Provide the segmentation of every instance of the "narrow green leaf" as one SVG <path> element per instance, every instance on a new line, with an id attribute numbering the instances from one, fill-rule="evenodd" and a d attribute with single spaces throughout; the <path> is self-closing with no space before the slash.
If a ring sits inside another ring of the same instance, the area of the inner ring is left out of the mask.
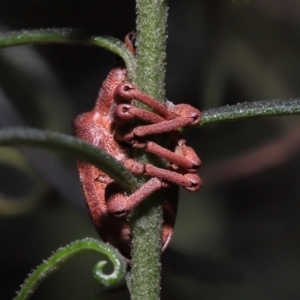
<path id="1" fill-rule="evenodd" d="M 93 35 L 81 30 L 66 28 L 58 29 L 54 28 L 54 29 L 26 30 L 4 33 L 0 34 L 0 48 L 29 44 L 46 44 L 44 43 L 53 44 L 76 44 L 88 46 L 96 46 L 101 47 L 114 53 L 121 57 L 125 61 L 129 74 L 133 77 L 135 73 L 135 59 L 133 55 L 121 41 L 112 37 L 104 37 Z"/>
<path id="2" fill-rule="evenodd" d="M 55 271 L 61 267 L 66 262 L 77 254 L 89 251 L 95 251 L 106 255 L 112 263 L 114 267 L 114 271 L 108 275 L 103 273 L 103 268 L 107 261 L 102 261 L 98 262 L 94 269 L 94 277 L 101 283 L 105 285 L 113 285 L 119 282 L 124 277 L 126 268 L 126 263 L 120 253 L 113 247 L 107 244 L 92 238 L 86 238 L 81 240 L 75 241 L 64 247 L 59 249 L 51 256 L 40 265 L 28 276 L 14 300 L 28 300 L 31 295 L 42 282 Z"/>
<path id="3" fill-rule="evenodd" d="M 247 103 L 243 103 L 239 104 L 212 109 L 202 112 L 202 118 L 199 125 L 207 125 L 219 122 L 231 121 L 235 121 L 243 119 L 252 117 L 265 116 L 276 116 L 291 115 L 300 114 L 300 99 L 290 99 L 288 100 L 279 100 L 263 101 Z"/>
<path id="4" fill-rule="evenodd" d="M 138 184 L 135 178 L 123 165 L 123 164 L 103 150 L 88 143 L 80 139 L 62 133 L 40 130 L 31 128 L 13 127 L 0 130 L 0 145 L 28 145 L 40 147 L 52 150 L 56 150 L 66 152 L 72 154 L 78 159 L 92 164 L 99 168 L 122 186 L 126 191 L 131 192 L 138 188 Z"/>

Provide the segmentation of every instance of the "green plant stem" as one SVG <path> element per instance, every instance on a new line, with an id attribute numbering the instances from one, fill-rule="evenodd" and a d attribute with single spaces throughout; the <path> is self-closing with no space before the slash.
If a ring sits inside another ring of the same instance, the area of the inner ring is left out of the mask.
<path id="1" fill-rule="evenodd" d="M 162 213 L 160 192 L 158 192 L 142 203 L 133 213 L 130 220 L 133 237 L 132 242 L 132 265 L 130 289 L 131 293 L 131 298 L 137 300 L 156 300 L 160 298 L 160 281 L 161 265 L 160 261 L 161 243 L 161 237 Z M 167 9 L 166 1 L 160 0 L 137 0 L 137 31 L 138 41 L 136 69 L 136 78 L 135 82 L 139 88 L 162 102 L 164 95 L 165 60 L 166 54 L 166 31 Z M 139 158 L 143 162 L 147 162 L 147 157 L 143 156 Z"/>
<path id="2" fill-rule="evenodd" d="M 53 29 L 28 30 L 24 30 L 0 34 L 0 49 L 2 48 L 22 45 L 31 44 L 43 44 L 48 43 L 55 44 L 75 44 L 89 46 L 96 46 L 101 47 L 114 53 L 120 56 L 125 61 L 129 74 L 134 74 L 135 66 L 135 59 L 133 55 L 121 41 L 115 38 L 107 36 L 107 37 L 96 36 L 84 31 L 80 30 L 65 28 L 58 29 L 53 28 Z"/>
<path id="3" fill-rule="evenodd" d="M 49 276 L 71 258 L 80 253 L 90 251 L 95 251 L 107 255 L 114 267 L 114 270 L 111 274 L 107 275 L 103 273 L 103 268 L 107 261 L 101 261 L 97 263 L 93 270 L 94 276 L 99 282 L 105 285 L 112 285 L 118 283 L 125 275 L 126 264 L 120 253 L 113 247 L 108 244 L 99 241 L 91 238 L 86 238 L 74 242 L 64 247 L 59 249 L 32 272 L 25 281 L 17 295 L 14 299 L 17 300 L 24 300 L 28 299 L 37 287 Z"/>
<path id="4" fill-rule="evenodd" d="M 17 145 L 28 145 L 45 148 L 51 150 L 62 151 L 73 155 L 78 159 L 88 162 L 96 166 L 120 184 L 126 191 L 131 192 L 138 188 L 138 184 L 134 176 L 125 168 L 123 164 L 101 149 L 80 139 L 62 133 L 40 130 L 31 128 L 15 127 L 0 130 L 0 146 Z"/>

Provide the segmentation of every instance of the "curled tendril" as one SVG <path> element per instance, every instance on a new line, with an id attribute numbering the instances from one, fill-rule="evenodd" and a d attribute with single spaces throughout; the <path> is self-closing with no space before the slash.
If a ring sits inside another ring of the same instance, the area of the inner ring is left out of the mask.
<path id="1" fill-rule="evenodd" d="M 101 261 L 97 263 L 94 269 L 94 276 L 98 281 L 107 286 L 113 285 L 119 282 L 124 277 L 126 268 L 126 264 L 120 253 L 114 248 L 108 244 L 102 242 L 91 238 L 86 238 L 81 240 L 75 241 L 64 247 L 59 249 L 51 256 L 40 265 L 28 276 L 14 300 L 22 300 L 29 299 L 30 296 L 41 283 L 45 279 L 72 257 L 79 253 L 89 251 L 95 251 L 107 255 L 114 267 L 113 273 L 107 275 L 103 273 L 103 268 L 107 261 Z"/>
<path id="2" fill-rule="evenodd" d="M 94 276 L 96 280 L 105 285 L 108 286 L 116 284 L 125 274 L 125 269 L 126 268 L 121 265 L 124 263 L 124 259 L 122 258 L 118 252 L 119 257 L 114 257 L 114 262 L 113 260 L 114 268 L 114 272 L 108 275 L 102 272 L 104 267 L 107 263 L 107 261 L 99 261 L 95 266 L 93 270 Z M 123 273 L 121 278 L 119 278 L 120 274 L 115 270 L 123 270 L 124 268 L 124 273 Z M 115 255 L 115 248 L 111 253 L 112 256 Z M 111 249 L 108 250 L 111 251 Z"/>

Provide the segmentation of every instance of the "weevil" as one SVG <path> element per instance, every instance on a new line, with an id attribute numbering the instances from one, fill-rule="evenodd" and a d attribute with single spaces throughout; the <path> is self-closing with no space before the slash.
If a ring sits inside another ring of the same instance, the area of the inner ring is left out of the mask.
<path id="1" fill-rule="evenodd" d="M 78 166 L 81 181 L 92 221 L 101 239 L 117 247 L 129 263 L 130 261 L 130 253 L 131 233 L 128 218 L 129 213 L 140 203 L 150 195 L 159 189 L 163 188 L 163 213 L 164 221 L 162 229 L 162 251 L 167 247 L 172 235 L 176 217 L 178 198 L 178 187 L 182 186 L 189 191 L 196 191 L 201 187 L 202 183 L 196 172 L 202 163 L 192 148 L 186 145 L 179 132 L 179 128 L 196 124 L 200 119 L 200 111 L 186 104 L 174 105 L 167 100 L 162 104 L 140 90 L 127 80 L 127 71 L 122 61 L 112 69 L 103 83 L 94 107 L 91 111 L 79 115 L 73 123 L 74 135 L 104 150 L 124 164 L 127 169 L 135 174 L 143 174 L 150 179 L 136 191 L 129 195 L 113 180 L 99 169 L 87 163 L 79 161 Z M 140 148 L 163 159 L 166 163 L 165 168 L 161 168 L 150 164 L 142 164 L 134 159 L 134 148 Z M 152 140 L 153 136 L 165 134 L 169 142 L 162 146 Z M 153 112 L 138 108 L 133 105 L 133 100 L 137 100 L 152 108 Z M 142 120 L 145 124 L 134 126 L 132 120 Z M 129 48 L 128 43 L 130 36 L 125 39 Z"/>

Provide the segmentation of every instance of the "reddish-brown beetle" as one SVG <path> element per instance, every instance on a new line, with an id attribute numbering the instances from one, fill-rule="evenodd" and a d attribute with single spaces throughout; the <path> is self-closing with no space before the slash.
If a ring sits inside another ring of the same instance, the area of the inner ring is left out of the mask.
<path id="1" fill-rule="evenodd" d="M 167 100 L 164 105 L 159 103 L 154 99 L 138 90 L 133 84 L 126 82 L 126 70 L 123 64 L 119 64 L 109 73 L 100 90 L 94 109 L 77 117 L 74 122 L 74 131 L 76 136 L 101 148 L 120 161 L 133 173 L 145 175 L 151 177 L 143 186 L 131 195 L 127 195 L 117 183 L 100 170 L 93 166 L 84 162 L 78 162 L 79 174 L 92 220 L 97 231 L 101 238 L 118 248 L 125 258 L 130 262 L 130 247 L 131 235 L 128 220 L 128 215 L 133 208 L 155 191 L 161 188 L 165 189 L 163 204 L 163 212 L 164 220 L 162 232 L 162 251 L 166 248 L 170 240 L 175 222 L 178 198 L 178 186 L 182 186 L 189 191 L 197 191 L 201 186 L 201 181 L 196 172 L 202 162 L 192 149 L 185 145 L 185 141 L 179 136 L 178 128 L 198 123 L 200 119 L 200 111 L 186 104 L 174 105 Z M 166 170 L 149 164 L 142 165 L 133 159 L 133 147 L 143 148 L 148 152 L 159 156 L 168 162 Z M 148 135 L 167 133 L 169 142 L 166 148 L 148 140 Z M 130 102 L 134 99 L 154 108 L 155 113 L 134 107 Z M 135 118 L 145 121 L 148 125 L 140 126 L 133 128 L 127 123 Z"/>

